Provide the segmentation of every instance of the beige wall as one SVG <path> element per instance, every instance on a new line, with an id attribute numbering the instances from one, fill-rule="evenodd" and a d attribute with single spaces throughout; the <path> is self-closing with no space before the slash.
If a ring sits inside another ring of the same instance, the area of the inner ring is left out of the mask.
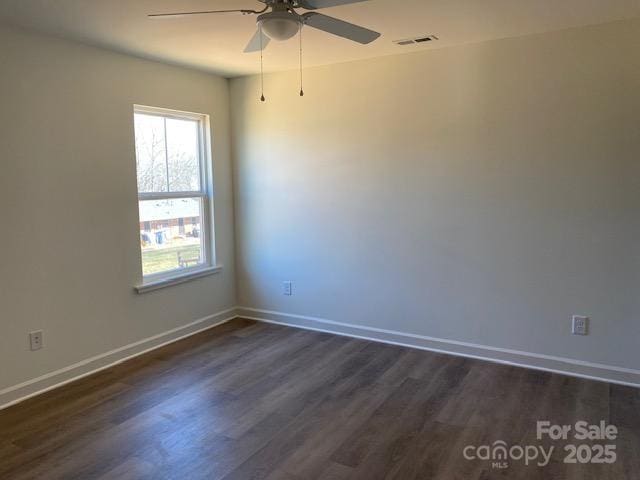
<path id="1" fill-rule="evenodd" d="M 228 82 L 221 78 L 112 53 L 56 39 L 0 27 L 0 390 L 142 339 L 175 328 L 235 305 L 233 226 L 229 132 Z M 225 267 L 220 274 L 145 295 L 134 294 L 133 287 L 141 278 L 133 126 L 133 103 L 210 114 L 212 123 L 215 188 L 215 219 L 218 260 Z M 45 349 L 29 352 L 27 332 L 44 329 Z"/>
<path id="2" fill-rule="evenodd" d="M 305 98 L 298 98 L 296 72 L 269 75 L 266 80 L 268 103 L 257 102 L 259 82 L 256 77 L 232 80 L 233 136 L 230 131 L 227 80 L 0 26 L 0 404 L 30 390 L 11 387 L 227 309 L 236 304 L 230 145 L 235 155 L 237 278 L 240 305 L 459 341 L 639 369 L 637 346 L 640 335 L 640 148 L 640 20 L 307 70 Z M 132 288 L 140 279 L 132 109 L 134 103 L 205 113 L 211 115 L 216 196 L 216 238 L 221 274 L 148 294 L 136 295 Z M 590 337 L 569 336 L 569 315 L 576 313 L 593 317 Z M 45 349 L 30 353 L 27 332 L 44 329 Z M 294 296 L 282 296 L 282 280 L 294 281 Z M 51 385 L 66 377 L 51 377 Z"/>
<path id="3" fill-rule="evenodd" d="M 258 77 L 242 78 L 231 81 L 233 147 L 236 166 L 235 178 L 239 305 L 421 335 L 631 368 L 640 369 L 640 119 L 640 21 L 636 20 L 546 34 L 310 69 L 306 73 L 305 98 L 298 98 L 297 72 L 268 75 L 265 81 L 267 103 L 260 104 Z M 571 314 L 591 315 L 591 334 L 585 338 L 570 335 Z M 294 296 L 282 296 L 283 280 L 294 281 Z"/>

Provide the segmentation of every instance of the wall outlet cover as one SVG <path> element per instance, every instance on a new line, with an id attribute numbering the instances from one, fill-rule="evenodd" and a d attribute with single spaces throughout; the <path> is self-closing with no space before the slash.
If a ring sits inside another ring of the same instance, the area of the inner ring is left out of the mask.
<path id="1" fill-rule="evenodd" d="M 572 318 L 572 334 L 577 335 L 588 335 L 588 328 L 589 318 L 585 316 L 574 315 Z"/>
<path id="2" fill-rule="evenodd" d="M 39 331 L 29 332 L 30 349 L 33 351 L 43 348 L 43 332 L 44 331 L 40 330 Z"/>

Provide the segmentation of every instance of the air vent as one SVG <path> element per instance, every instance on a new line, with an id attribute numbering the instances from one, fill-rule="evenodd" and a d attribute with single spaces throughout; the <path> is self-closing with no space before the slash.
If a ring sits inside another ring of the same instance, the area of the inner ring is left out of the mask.
<path id="1" fill-rule="evenodd" d="M 430 42 L 438 40 L 438 37 L 434 35 L 425 35 L 418 37 L 398 40 L 394 40 L 395 44 L 403 46 L 417 44 L 421 44 Z"/>

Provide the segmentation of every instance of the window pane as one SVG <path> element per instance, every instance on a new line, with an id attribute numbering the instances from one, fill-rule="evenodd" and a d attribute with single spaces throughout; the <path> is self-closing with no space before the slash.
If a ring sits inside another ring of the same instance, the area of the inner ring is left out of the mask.
<path id="1" fill-rule="evenodd" d="M 157 200 L 139 201 L 140 219 L 140 237 L 142 252 L 142 259 L 143 275 L 147 275 L 198 266 L 204 263 L 202 232 L 202 198 L 185 198 L 183 199 Z"/>
<path id="2" fill-rule="evenodd" d="M 168 158 L 169 190 L 173 192 L 184 191 L 201 191 L 201 186 L 200 175 L 198 121 L 168 119 L 166 121 L 166 127 Z"/>
<path id="3" fill-rule="evenodd" d="M 135 113 L 135 126 L 136 162 L 137 169 L 138 191 L 142 193 L 155 192 L 167 192 L 167 164 L 165 144 L 165 137 L 164 118 L 156 116 Z"/>

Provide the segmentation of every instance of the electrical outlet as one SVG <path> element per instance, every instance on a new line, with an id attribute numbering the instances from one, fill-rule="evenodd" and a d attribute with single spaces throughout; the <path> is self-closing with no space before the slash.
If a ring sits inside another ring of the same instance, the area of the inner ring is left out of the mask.
<path id="1" fill-rule="evenodd" d="M 291 296 L 292 294 L 292 282 L 290 281 L 287 281 L 283 282 L 283 294 L 286 296 Z"/>
<path id="2" fill-rule="evenodd" d="M 30 345 L 30 349 L 33 351 L 43 348 L 43 332 L 44 331 L 40 330 L 38 331 L 30 332 L 29 335 Z"/>
<path id="3" fill-rule="evenodd" d="M 584 316 L 578 316 L 576 315 L 572 317 L 572 335 L 588 335 L 588 328 L 589 318 Z"/>

